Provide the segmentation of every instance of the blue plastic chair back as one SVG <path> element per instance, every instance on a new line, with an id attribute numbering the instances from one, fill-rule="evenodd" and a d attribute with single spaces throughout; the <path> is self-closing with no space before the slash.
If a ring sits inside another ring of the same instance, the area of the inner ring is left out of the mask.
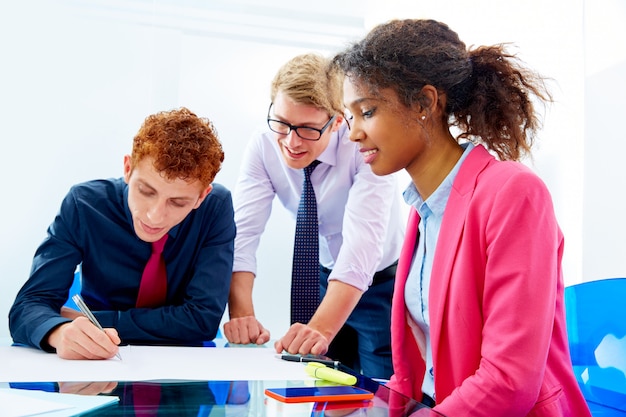
<path id="1" fill-rule="evenodd" d="M 626 278 L 613 278 L 576 284 L 565 288 L 565 297 L 566 317 L 570 351 L 575 375 L 594 416 L 626 416 Z"/>
<path id="2" fill-rule="evenodd" d="M 75 303 L 72 299 L 73 295 L 80 294 L 81 288 L 81 273 L 78 267 L 74 274 L 74 279 L 69 291 L 68 298 L 64 306 L 71 308 L 75 310 L 79 310 L 78 306 Z"/>

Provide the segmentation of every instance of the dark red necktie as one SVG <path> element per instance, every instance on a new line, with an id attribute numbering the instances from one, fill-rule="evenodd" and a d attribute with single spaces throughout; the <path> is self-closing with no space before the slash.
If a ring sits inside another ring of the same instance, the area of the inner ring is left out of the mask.
<path id="1" fill-rule="evenodd" d="M 167 276 L 165 262 L 162 253 L 169 234 L 165 234 L 160 240 L 152 243 L 152 253 L 145 267 L 142 277 L 136 303 L 136 307 L 158 307 L 164 305 L 166 300 L 167 288 Z"/>
<path id="2" fill-rule="evenodd" d="M 154 417 L 158 415 L 158 410 L 160 405 L 161 393 L 160 384 L 156 383 L 142 382 L 132 382 L 133 409 L 136 417 Z"/>

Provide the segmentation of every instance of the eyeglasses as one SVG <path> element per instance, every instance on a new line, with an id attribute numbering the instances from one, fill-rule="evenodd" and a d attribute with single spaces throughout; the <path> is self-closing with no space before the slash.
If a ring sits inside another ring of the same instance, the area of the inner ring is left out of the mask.
<path id="1" fill-rule="evenodd" d="M 305 140 L 316 141 L 320 139 L 322 135 L 336 118 L 336 115 L 333 115 L 321 129 L 319 129 L 307 126 L 297 126 L 278 120 L 270 118 L 270 113 L 273 102 L 268 109 L 267 121 L 270 129 L 274 132 L 283 135 L 287 135 L 294 131 L 301 138 Z"/>

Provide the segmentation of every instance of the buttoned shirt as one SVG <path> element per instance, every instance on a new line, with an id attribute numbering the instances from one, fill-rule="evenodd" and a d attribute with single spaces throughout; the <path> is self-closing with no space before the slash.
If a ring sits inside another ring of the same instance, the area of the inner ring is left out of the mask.
<path id="1" fill-rule="evenodd" d="M 376 176 L 364 161 L 357 145 L 348 139 L 348 128 L 344 125 L 336 132 L 332 132 L 328 145 L 318 158 L 321 163 L 312 173 L 311 178 L 318 205 L 320 262 L 323 266 L 332 270 L 328 280 L 336 279 L 365 291 L 371 283 L 374 273 L 387 267 L 398 259 L 403 237 L 405 218 L 401 211 L 401 199 L 396 175 Z M 291 168 L 284 162 L 275 133 L 268 130 L 254 134 L 247 147 L 233 197 L 237 230 L 233 271 L 257 272 L 256 252 L 271 211 L 273 200 L 276 196 L 295 220 L 303 184 L 303 170 Z"/>
<path id="2" fill-rule="evenodd" d="M 151 252 L 151 243 L 142 241 L 135 233 L 131 213 L 128 206 L 128 187 L 122 178 L 92 181 L 76 185 L 68 193 L 44 240 L 35 253 L 30 277 L 18 294 L 10 313 L 10 330 L 15 342 L 52 350 L 45 342 L 46 335 L 55 327 L 70 320 L 60 316 L 59 312 L 67 299 L 77 265 L 82 265 L 82 296 L 102 326 L 116 328 L 123 343 L 196 345 L 215 338 L 226 305 L 231 279 L 235 229 L 230 191 L 218 184 L 213 184 L 213 189 L 198 208 L 191 211 L 185 219 L 171 229 L 163 253 L 167 269 L 167 301 L 162 308 L 134 308 L 143 270 Z"/>

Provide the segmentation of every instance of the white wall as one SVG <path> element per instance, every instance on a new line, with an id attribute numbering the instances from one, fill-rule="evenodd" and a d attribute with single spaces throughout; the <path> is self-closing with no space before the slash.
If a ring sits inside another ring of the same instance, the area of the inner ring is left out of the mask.
<path id="1" fill-rule="evenodd" d="M 131 139 L 146 115 L 183 105 L 215 122 L 226 151 L 226 162 L 216 180 L 233 189 L 243 149 L 253 128 L 263 125 L 269 98 L 269 83 L 276 69 L 293 55 L 312 50 L 330 54 L 363 35 L 371 26 L 392 17 L 432 17 L 449 23 L 469 45 L 514 41 L 523 59 L 554 80 L 555 104 L 548 110 L 535 159 L 528 162 L 542 176 L 553 193 L 558 217 L 566 237 L 565 272 L 568 283 L 626 274 L 620 259 L 625 243 L 621 237 L 626 226 L 618 208 L 622 202 L 613 185 L 623 176 L 618 167 L 620 130 L 609 123 L 624 115 L 624 105 L 620 100 L 624 63 L 594 71 L 585 85 L 584 15 L 608 7 L 626 17 L 619 0 L 595 0 L 591 6 L 582 0 L 543 2 L 539 0 L 502 2 L 451 0 L 439 6 L 437 2 L 387 1 L 383 7 L 376 2 L 322 0 L 317 2 L 265 1 L 262 6 L 251 0 L 201 2 L 166 0 L 83 0 L 28 0 L 17 2 L 0 1 L 0 133 L 4 159 L 0 169 L 4 181 L 0 252 L 0 316 L 5 318 L 16 293 L 27 277 L 32 257 L 70 184 L 89 179 L 122 175 L 122 156 L 130 151 Z M 287 329 L 288 323 L 289 274 L 293 228 L 281 206 L 277 204 L 261 244 L 259 274 L 254 293 L 256 313 L 276 338 Z M 8 336 L 6 321 L 0 324 L 0 337 Z M 612 38 L 612 45 L 625 50 L 623 43 Z M 602 26 L 608 33 L 619 24 Z"/>
<path id="2" fill-rule="evenodd" d="M 351 15 L 334 5 L 331 12 L 311 12 L 312 5 L 273 4 L 266 2 L 260 7 L 253 2 L 211 2 L 197 9 L 192 1 L 82 1 L 62 0 L 51 2 L 40 0 L 7 3 L 0 0 L 0 43 L 3 63 L 0 67 L 0 99 L 1 135 L 5 158 L 0 167 L 5 186 L 2 206 L 0 278 L 0 316 L 6 317 L 15 295 L 28 276 L 33 254 L 53 218 L 64 195 L 72 184 L 93 178 L 122 175 L 122 158 L 130 149 L 133 137 L 146 115 L 183 105 L 215 122 L 227 156 L 224 165 L 216 180 L 233 189 L 242 152 L 253 129 L 264 124 L 269 100 L 269 83 L 279 66 L 294 55 L 312 50 L 330 54 L 344 46 L 347 38 L 356 38 L 364 33 L 363 19 Z M 275 334 L 288 326 L 289 281 L 293 225 L 283 220 L 287 213 L 277 204 L 259 253 L 261 278 L 255 292 L 257 313 Z M 8 335 L 7 321 L 0 323 L 0 337 Z M 355 2 L 343 2 L 343 8 L 354 6 Z"/>
<path id="3" fill-rule="evenodd" d="M 624 22 L 626 15 L 626 2 L 619 0 L 602 0 L 598 3 L 586 4 L 585 17 L 585 26 L 588 30 L 585 39 L 585 127 L 584 191 L 583 254 L 583 277 L 587 280 L 626 276 L 626 172 L 624 165 L 623 149 L 626 142 L 626 130 L 621 126 L 626 117 L 626 80 L 626 28 Z"/>

